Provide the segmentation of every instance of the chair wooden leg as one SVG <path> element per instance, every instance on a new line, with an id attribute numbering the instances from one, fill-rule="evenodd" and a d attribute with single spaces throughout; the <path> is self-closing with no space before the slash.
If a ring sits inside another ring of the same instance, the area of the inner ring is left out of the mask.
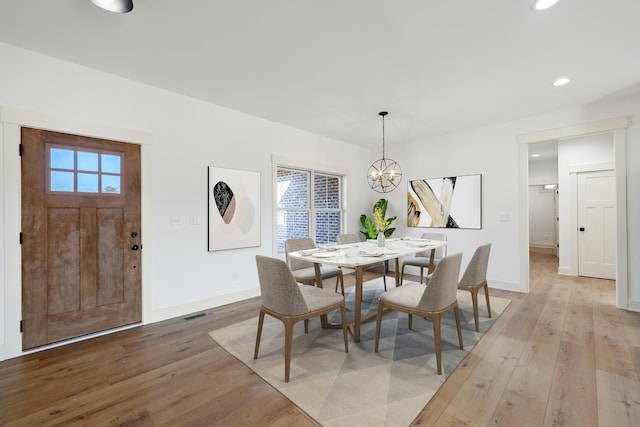
<path id="1" fill-rule="evenodd" d="M 424 267 L 420 267 L 420 283 L 421 285 L 423 281 L 424 271 Z"/>
<path id="2" fill-rule="evenodd" d="M 412 314 L 408 314 L 408 329 L 411 330 L 412 328 L 412 320 L 413 316 Z"/>
<path id="3" fill-rule="evenodd" d="M 374 351 L 378 353 L 378 347 L 381 329 L 381 324 L 384 307 L 384 303 L 380 300 L 378 303 L 378 309 L 376 321 L 376 329 L 375 342 Z"/>
<path id="4" fill-rule="evenodd" d="M 336 282 L 335 291 L 337 294 L 338 290 L 338 285 L 340 285 L 342 295 L 344 296 L 344 287 L 343 278 L 341 275 L 337 275 L 339 276 L 336 276 Z"/>
<path id="5" fill-rule="evenodd" d="M 347 318 L 345 305 L 344 302 L 341 306 L 342 324 L 344 338 L 345 350 L 348 354 L 348 335 Z"/>
<path id="6" fill-rule="evenodd" d="M 262 308 L 259 315 L 258 325 L 254 353 L 254 359 L 257 359 L 259 350 L 259 348 L 261 337 L 265 313 Z"/>
<path id="7" fill-rule="evenodd" d="M 476 332 L 479 332 L 479 323 L 478 304 L 477 297 L 478 289 L 476 288 L 474 289 L 470 289 L 471 294 L 472 298 L 472 302 L 474 315 L 475 328 Z"/>
<path id="8" fill-rule="evenodd" d="M 491 315 L 490 301 L 488 289 L 488 285 L 485 281 L 484 288 L 484 290 L 487 307 L 488 315 L 489 318 L 493 317 Z"/>
<path id="9" fill-rule="evenodd" d="M 401 271 L 399 284 L 401 287 L 403 283 L 403 279 L 404 273 L 405 265 L 403 262 L 401 269 Z"/>
<path id="10" fill-rule="evenodd" d="M 309 327 L 309 319 L 305 319 L 304 322 L 304 329 L 305 333 L 308 333 Z"/>
<path id="11" fill-rule="evenodd" d="M 292 351 L 293 331 L 293 327 L 295 323 L 292 319 L 283 319 L 285 330 L 285 382 L 289 382 L 290 374 L 291 355 Z"/>
<path id="12" fill-rule="evenodd" d="M 382 267 L 382 271 L 383 271 L 382 275 L 384 286 L 384 290 L 387 291 L 387 286 L 386 275 L 387 271 L 386 270 L 386 266 L 385 262 L 383 262 L 381 263 Z"/>
<path id="13" fill-rule="evenodd" d="M 458 307 L 457 306 L 454 308 L 454 312 L 456 320 L 457 329 L 460 349 L 464 349 L 463 346 L 462 331 L 461 326 L 460 315 Z"/>
<path id="14" fill-rule="evenodd" d="M 434 336 L 435 349 L 436 357 L 437 368 L 437 372 L 440 376 L 442 374 L 441 337 L 440 314 L 436 314 L 432 319 L 433 324 Z"/>

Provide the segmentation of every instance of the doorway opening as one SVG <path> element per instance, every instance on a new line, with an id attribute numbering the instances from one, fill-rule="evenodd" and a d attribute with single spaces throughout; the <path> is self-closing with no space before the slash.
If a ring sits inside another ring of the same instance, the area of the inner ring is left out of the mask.
<path id="1" fill-rule="evenodd" d="M 520 156 L 520 186 L 521 194 L 525 195 L 521 200 L 520 228 L 521 234 L 520 258 L 521 262 L 521 280 L 525 292 L 529 292 L 530 274 L 530 241 L 529 230 L 530 222 L 529 213 L 530 201 L 528 196 L 530 147 L 534 147 L 538 143 L 556 141 L 564 148 L 578 146 L 586 140 L 606 135 L 609 139 L 609 161 L 600 157 L 598 162 L 591 160 L 581 160 L 575 152 L 566 160 L 562 160 L 562 154 L 559 154 L 559 169 L 566 168 L 558 175 L 559 201 L 559 259 L 558 274 L 578 276 L 578 266 L 577 173 L 582 172 L 586 162 L 586 170 L 598 170 L 606 168 L 615 170 L 614 186 L 616 209 L 614 213 L 616 226 L 615 233 L 615 252 L 616 306 L 620 308 L 628 308 L 627 254 L 626 201 L 626 129 L 628 121 L 626 117 L 525 134 L 518 137 Z M 563 198 L 563 193 L 570 195 Z"/>

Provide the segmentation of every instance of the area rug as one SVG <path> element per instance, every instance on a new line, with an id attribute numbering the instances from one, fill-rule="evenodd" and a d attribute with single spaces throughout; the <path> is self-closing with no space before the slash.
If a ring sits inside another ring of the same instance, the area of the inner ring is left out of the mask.
<path id="1" fill-rule="evenodd" d="M 375 320 L 364 323 L 361 329 L 361 343 L 355 343 L 349 334 L 349 353 L 345 353 L 341 329 L 321 329 L 319 317 L 311 320 L 308 334 L 304 334 L 303 321 L 297 324 L 294 331 L 290 383 L 284 383 L 284 329 L 281 322 L 266 315 L 258 360 L 253 359 L 258 317 L 211 332 L 210 336 L 226 350 L 245 364 L 323 426 L 406 426 L 410 424 L 456 367 L 509 304 L 509 300 L 491 296 L 492 320 L 487 317 L 484 295 L 480 295 L 480 333 L 475 332 L 470 293 L 459 291 L 458 296 L 463 332 L 464 351 L 459 348 L 453 311 L 444 316 L 442 323 L 442 349 L 443 375 L 437 375 L 432 322 L 414 315 L 413 330 L 407 330 L 407 315 L 393 311 L 384 314 L 378 354 L 374 352 Z M 364 283 L 363 314 L 377 310 L 377 298 L 384 290 L 381 278 Z M 349 287 L 345 296 L 350 320 L 353 316 L 354 289 Z M 339 322 L 339 311 L 330 315 L 331 322 Z"/>

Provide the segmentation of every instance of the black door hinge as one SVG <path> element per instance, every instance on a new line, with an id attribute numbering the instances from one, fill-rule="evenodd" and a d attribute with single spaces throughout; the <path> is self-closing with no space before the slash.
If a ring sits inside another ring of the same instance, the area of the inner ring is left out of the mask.
<path id="1" fill-rule="evenodd" d="M 19 144 L 19 156 L 22 156 L 23 154 L 23 145 L 21 144 Z"/>
<path id="2" fill-rule="evenodd" d="M 19 237 L 19 243 L 22 244 L 23 242 L 23 234 L 24 233 L 20 232 Z"/>
<path id="3" fill-rule="evenodd" d="M 20 320 L 20 332 L 23 333 L 23 320 Z"/>

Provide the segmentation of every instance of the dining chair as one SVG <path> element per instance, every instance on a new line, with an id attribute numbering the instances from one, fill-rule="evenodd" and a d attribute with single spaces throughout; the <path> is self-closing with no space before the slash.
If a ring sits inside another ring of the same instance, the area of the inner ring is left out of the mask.
<path id="1" fill-rule="evenodd" d="M 348 345 L 346 315 L 344 297 L 335 292 L 317 287 L 298 284 L 286 263 L 279 259 L 264 256 L 256 255 L 256 261 L 259 279 L 262 301 L 259 317 L 254 355 L 254 359 L 258 358 L 259 349 L 265 313 L 283 322 L 285 330 L 285 382 L 289 382 L 290 374 L 291 355 L 293 342 L 293 330 L 296 322 L 325 314 L 337 309 L 341 311 L 345 351 L 348 352 Z M 305 333 L 308 333 L 308 323 L 305 321 Z"/>
<path id="2" fill-rule="evenodd" d="M 437 367 L 437 373 L 442 375 L 441 344 L 441 319 L 447 312 L 454 310 L 460 349 L 463 349 L 462 331 L 457 299 L 457 287 L 462 257 L 462 253 L 459 253 L 442 258 L 427 281 L 426 286 L 416 283 L 412 283 L 392 289 L 382 294 L 379 299 L 376 325 L 375 352 L 378 352 L 378 347 L 381 328 L 382 317 L 385 310 L 395 310 L 408 314 L 408 328 L 412 330 L 412 321 L 413 315 L 430 318 L 433 324 L 434 338 Z"/>
<path id="3" fill-rule="evenodd" d="M 404 260 L 401 267 L 400 283 L 402 286 L 405 266 L 415 266 L 420 268 L 420 283 L 423 283 L 424 269 L 426 268 L 429 274 L 431 250 L 426 251 L 417 253 L 414 257 Z M 423 239 L 443 241 L 447 242 L 447 235 L 443 233 L 423 233 L 421 237 Z M 447 255 L 447 246 L 445 245 L 436 249 L 434 259 L 434 266 L 444 257 Z"/>
<path id="4" fill-rule="evenodd" d="M 296 280 L 300 283 L 307 285 L 316 285 L 316 276 L 314 264 L 309 262 L 290 257 L 288 253 L 316 248 L 315 242 L 310 238 L 304 237 L 302 238 L 294 238 L 285 240 L 285 251 L 286 261 Z M 341 290 L 343 296 L 344 294 L 344 288 L 343 273 L 340 268 L 332 266 L 320 266 L 321 276 L 323 280 L 329 278 L 336 277 L 336 293 L 339 283 Z"/>
<path id="5" fill-rule="evenodd" d="M 337 234 L 337 242 L 339 245 L 360 243 L 359 237 L 355 234 L 351 233 L 346 233 L 342 234 Z M 386 274 L 386 264 L 383 260 L 382 262 L 372 264 L 364 269 L 368 270 L 372 268 L 382 268 L 382 275 L 384 286 L 384 290 L 387 291 Z"/>
<path id="6" fill-rule="evenodd" d="M 471 292 L 473 307 L 476 333 L 479 331 L 478 296 L 478 291 L 483 288 L 487 307 L 488 317 L 491 318 L 490 301 L 486 276 L 491 246 L 489 243 L 480 246 L 476 249 L 463 275 L 458 284 L 458 289 Z"/>

